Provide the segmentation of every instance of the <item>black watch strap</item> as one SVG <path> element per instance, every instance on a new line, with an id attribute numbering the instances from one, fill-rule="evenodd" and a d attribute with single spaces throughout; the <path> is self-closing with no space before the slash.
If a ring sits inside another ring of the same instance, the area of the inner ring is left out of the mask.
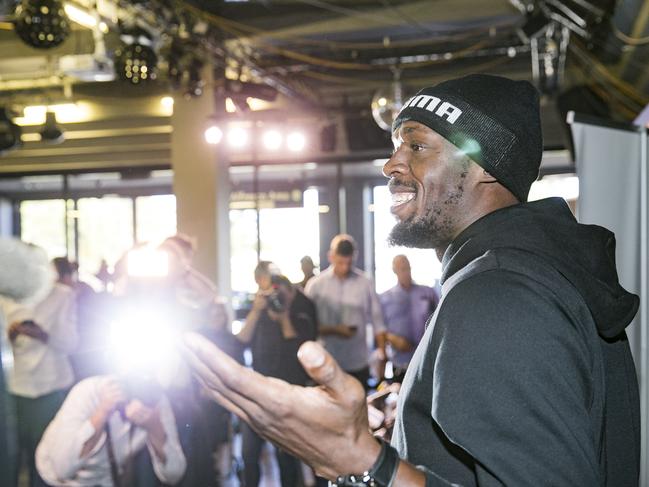
<path id="1" fill-rule="evenodd" d="M 338 477 L 335 483 L 329 484 L 335 487 L 391 487 L 397 472 L 398 466 L 400 459 L 396 450 L 387 443 L 382 441 L 381 450 L 377 459 L 371 469 L 361 474 L 351 474 Z"/>
<path id="2" fill-rule="evenodd" d="M 396 450 L 387 443 L 382 441 L 382 448 L 381 453 L 373 466 L 368 473 L 375 481 L 379 486 L 386 487 L 390 487 L 396 475 L 400 459 Z"/>

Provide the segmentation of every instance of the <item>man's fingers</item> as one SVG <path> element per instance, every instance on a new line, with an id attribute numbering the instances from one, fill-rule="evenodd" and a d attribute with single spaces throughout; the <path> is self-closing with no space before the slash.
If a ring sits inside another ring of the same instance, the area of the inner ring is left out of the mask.
<path id="1" fill-rule="evenodd" d="M 192 349 L 188 349 L 183 352 L 183 356 L 187 362 L 197 379 L 209 389 L 217 388 L 222 388 L 223 386 L 222 381 L 220 381 L 218 374 L 213 371 L 196 355 Z"/>
<path id="2" fill-rule="evenodd" d="M 207 392 L 210 397 L 215 401 L 228 410 L 236 415 L 240 418 L 250 424 L 250 418 L 247 412 L 245 411 L 236 404 L 228 399 L 222 394 L 216 390 L 207 388 Z"/>
<path id="3" fill-rule="evenodd" d="M 347 376 L 334 359 L 321 345 L 313 341 L 308 341 L 302 344 L 298 352 L 298 357 L 304 368 L 311 378 L 331 391 L 336 394 L 341 394 L 345 392 L 345 384 Z"/>
<path id="4" fill-rule="evenodd" d="M 219 398 L 219 402 L 245 420 L 262 414 L 262 408 L 257 404 L 263 404 L 266 392 L 263 387 L 255 387 L 254 383 L 266 380 L 263 376 L 253 373 L 240 365 L 207 340 L 199 335 L 188 333 L 185 340 L 187 348 L 184 354 L 189 364 L 201 382 L 215 399 Z M 245 374 L 246 378 L 242 380 L 241 377 Z"/>
<path id="5" fill-rule="evenodd" d="M 219 375 L 229 372 L 235 372 L 236 369 L 241 367 L 239 364 L 204 337 L 197 333 L 189 332 L 184 335 L 184 341 L 187 348 L 203 363 L 212 371 Z"/>

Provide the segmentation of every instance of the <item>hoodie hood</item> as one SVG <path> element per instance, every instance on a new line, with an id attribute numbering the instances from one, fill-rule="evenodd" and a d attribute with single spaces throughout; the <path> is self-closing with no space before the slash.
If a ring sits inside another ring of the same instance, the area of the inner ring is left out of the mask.
<path id="1" fill-rule="evenodd" d="M 567 279 L 580 293 L 590 310 L 600 335 L 606 338 L 613 338 L 620 334 L 633 319 L 639 307 L 639 298 L 621 287 L 617 273 L 615 258 L 615 235 L 601 226 L 579 224 L 562 198 L 549 198 L 543 200 L 507 207 L 488 214 L 467 227 L 451 244 L 445 252 L 442 263 L 442 283 L 473 260 L 479 257 L 489 250 L 504 249 L 514 249 L 529 252 L 541 258 Z"/>

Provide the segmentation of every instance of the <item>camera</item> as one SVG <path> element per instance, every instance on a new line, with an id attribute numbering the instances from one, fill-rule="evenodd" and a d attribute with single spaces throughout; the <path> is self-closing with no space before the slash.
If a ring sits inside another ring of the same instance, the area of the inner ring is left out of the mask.
<path id="1" fill-rule="evenodd" d="M 271 293 L 267 296 L 267 300 L 269 309 L 275 312 L 281 312 L 285 310 L 285 304 L 284 299 L 276 287 L 275 287 Z"/>
<path id="2" fill-rule="evenodd" d="M 140 401 L 148 407 L 154 407 L 160 400 L 164 394 L 162 387 L 155 378 L 142 375 L 125 375 L 120 378 L 120 383 L 128 400 L 136 399 Z"/>

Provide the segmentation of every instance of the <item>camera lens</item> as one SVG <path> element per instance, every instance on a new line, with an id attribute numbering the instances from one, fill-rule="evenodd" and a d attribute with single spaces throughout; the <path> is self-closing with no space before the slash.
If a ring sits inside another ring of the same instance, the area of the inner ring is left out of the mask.
<path id="1" fill-rule="evenodd" d="M 267 298 L 269 307 L 272 311 L 279 312 L 284 311 L 284 304 L 281 295 L 276 291 L 269 294 Z"/>

